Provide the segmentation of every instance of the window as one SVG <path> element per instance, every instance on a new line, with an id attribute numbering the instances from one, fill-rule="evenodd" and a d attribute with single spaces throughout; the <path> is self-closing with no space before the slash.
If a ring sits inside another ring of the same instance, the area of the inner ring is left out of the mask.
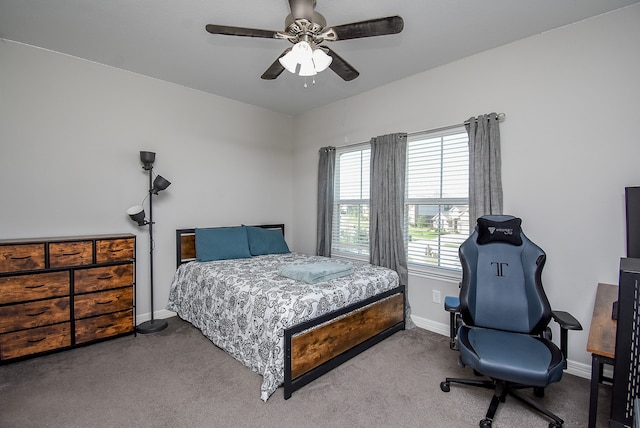
<path id="1" fill-rule="evenodd" d="M 458 247 L 469 236 L 468 195 L 468 136 L 463 126 L 444 130 L 409 135 L 407 146 L 407 176 L 405 206 L 405 240 L 408 264 L 415 267 L 430 267 L 459 270 Z M 338 255 L 365 256 L 369 254 L 369 193 L 370 147 L 366 144 L 337 149 L 336 156 L 335 191 L 333 227 L 332 252 Z"/>
<path id="2" fill-rule="evenodd" d="M 332 252 L 356 255 L 369 255 L 369 196 L 370 166 L 370 152 L 369 143 L 356 147 L 352 147 L 347 150 L 336 149 L 336 160 L 334 190 L 334 207 L 332 231 Z"/>
<path id="3" fill-rule="evenodd" d="M 405 200 L 406 230 L 405 240 L 407 247 L 407 260 L 409 264 L 424 266 L 454 269 L 461 269 L 458 256 L 458 247 L 469 235 L 468 186 L 469 169 L 468 160 L 468 136 L 463 127 L 441 132 L 427 132 L 409 136 L 407 151 L 407 191 Z"/>

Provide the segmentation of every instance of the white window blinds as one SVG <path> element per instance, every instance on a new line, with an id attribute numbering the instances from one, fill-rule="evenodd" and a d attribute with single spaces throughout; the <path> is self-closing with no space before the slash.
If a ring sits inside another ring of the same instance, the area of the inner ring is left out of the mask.
<path id="1" fill-rule="evenodd" d="M 468 197 L 469 177 L 468 152 L 468 138 L 464 127 L 460 126 L 442 131 L 410 134 L 408 138 L 405 213 L 405 242 L 409 267 L 430 267 L 459 270 L 458 247 L 469 235 Z M 366 257 L 369 253 L 369 193 L 370 171 L 370 145 L 364 144 L 336 149 L 336 160 L 334 212 L 332 231 L 332 254 L 339 254 Z"/>

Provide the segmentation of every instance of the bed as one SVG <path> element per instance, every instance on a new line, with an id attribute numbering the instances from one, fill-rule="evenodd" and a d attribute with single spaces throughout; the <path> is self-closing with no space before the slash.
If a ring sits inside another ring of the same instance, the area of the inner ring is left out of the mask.
<path id="1" fill-rule="evenodd" d="M 294 391 L 405 327 L 404 287 L 400 285 L 397 273 L 389 269 L 362 262 L 339 260 L 301 254 L 281 249 L 261 248 L 256 236 L 275 238 L 274 231 L 284 243 L 284 224 L 227 228 L 181 229 L 176 231 L 177 268 L 172 284 L 167 308 L 196 327 L 217 346 L 263 377 L 260 398 L 265 401 L 280 386 L 284 386 L 284 398 L 289 399 Z M 310 282 L 285 276 L 287 269 L 322 265 L 324 262 L 347 269 L 349 273 L 332 279 Z M 249 257 L 244 249 L 233 249 L 235 242 L 220 237 L 220 232 L 230 232 L 238 234 L 244 229 L 251 244 Z M 223 246 L 223 259 L 200 261 L 203 254 L 214 253 Z M 238 258 L 228 258 L 229 253 L 233 256 L 237 250 L 243 255 Z M 205 232 L 218 233 L 206 239 Z"/>

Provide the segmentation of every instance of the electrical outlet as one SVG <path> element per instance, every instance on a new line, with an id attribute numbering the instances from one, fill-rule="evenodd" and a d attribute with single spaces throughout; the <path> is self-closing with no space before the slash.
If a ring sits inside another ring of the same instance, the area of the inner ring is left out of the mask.
<path id="1" fill-rule="evenodd" d="M 441 295 L 439 290 L 433 290 L 432 298 L 432 302 L 435 303 L 440 304 L 441 302 Z"/>

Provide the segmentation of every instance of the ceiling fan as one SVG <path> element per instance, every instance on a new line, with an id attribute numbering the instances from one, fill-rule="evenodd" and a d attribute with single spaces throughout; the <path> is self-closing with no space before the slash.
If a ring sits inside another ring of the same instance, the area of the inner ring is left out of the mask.
<path id="1" fill-rule="evenodd" d="M 356 69 L 332 50 L 325 46 L 319 46 L 326 41 L 337 41 L 401 33 L 405 23 L 399 15 L 363 21 L 331 27 L 327 27 L 325 18 L 315 10 L 316 0 L 289 0 L 291 13 L 285 18 L 285 31 L 275 31 L 210 24 L 206 25 L 206 31 L 213 34 L 249 37 L 284 39 L 295 45 L 286 49 L 261 76 L 262 80 L 274 80 L 286 69 L 294 74 L 300 65 L 298 74 L 302 76 L 312 76 L 328 67 L 344 80 L 349 81 L 358 77 L 359 73 Z"/>

